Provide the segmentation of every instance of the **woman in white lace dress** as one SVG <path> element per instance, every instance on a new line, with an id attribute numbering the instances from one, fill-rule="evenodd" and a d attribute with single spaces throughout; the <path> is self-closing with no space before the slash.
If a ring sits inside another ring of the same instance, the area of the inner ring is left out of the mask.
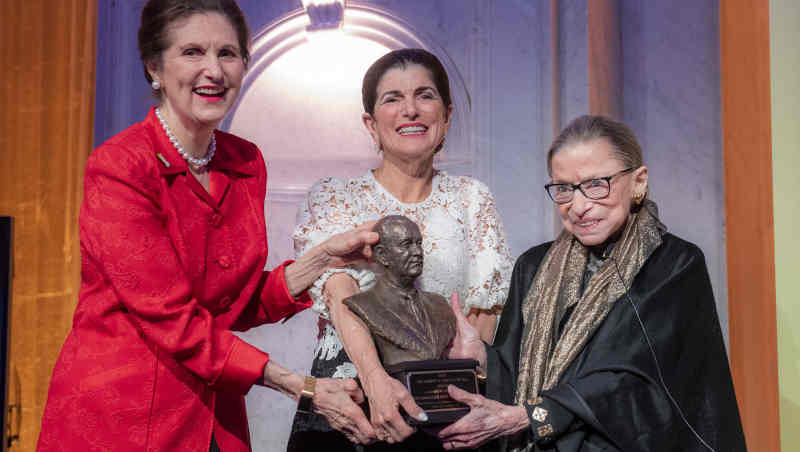
<path id="1" fill-rule="evenodd" d="M 480 331 L 483 339 L 491 343 L 497 318 L 507 293 L 512 262 L 494 200 L 486 185 L 469 177 L 449 175 L 433 167 L 434 155 L 442 149 L 453 109 L 447 74 L 436 56 L 422 49 L 404 49 L 391 52 L 375 62 L 366 73 L 362 89 L 364 109 L 363 121 L 384 159 L 379 167 L 353 179 L 324 178 L 314 185 L 300 211 L 294 235 L 295 252 L 299 255 L 331 235 L 367 221 L 393 214 L 405 215 L 419 225 L 422 232 L 425 261 L 423 275 L 416 281 L 422 290 L 436 292 L 446 297 L 457 292 L 470 322 Z M 401 384 L 388 376 L 382 367 L 366 327 L 341 302 L 344 298 L 369 287 L 374 280 L 374 268 L 352 268 L 324 273 L 310 290 L 316 310 L 320 313 L 318 344 L 311 372 L 316 377 L 358 377 L 368 398 L 371 418 L 380 442 L 366 449 L 428 450 L 439 445 L 435 438 L 417 434 L 406 440 L 414 431 L 402 420 L 398 406 L 421 419 L 425 416 Z M 311 414 L 297 413 L 289 446 L 289 451 L 316 450 L 322 445 L 327 450 L 361 450 L 327 426 L 323 418 Z"/>

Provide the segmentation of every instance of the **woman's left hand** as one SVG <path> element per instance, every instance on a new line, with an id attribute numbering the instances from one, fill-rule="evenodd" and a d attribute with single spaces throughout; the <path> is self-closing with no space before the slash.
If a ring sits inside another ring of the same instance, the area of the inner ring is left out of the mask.
<path id="1" fill-rule="evenodd" d="M 486 357 L 485 345 L 480 336 L 478 330 L 469 323 L 461 308 L 457 292 L 453 292 L 450 300 L 451 308 L 456 319 L 456 323 L 457 331 L 450 345 L 447 356 L 451 359 L 474 359 L 479 361 L 479 371 L 485 373 Z"/>
<path id="2" fill-rule="evenodd" d="M 438 436 L 447 450 L 477 447 L 493 439 L 513 434 L 528 428 L 531 423 L 523 406 L 510 406 L 486 398 L 480 395 L 470 393 L 451 385 L 448 388 L 448 393 L 453 399 L 466 404 L 470 406 L 470 412 L 459 420 L 441 431 Z"/>

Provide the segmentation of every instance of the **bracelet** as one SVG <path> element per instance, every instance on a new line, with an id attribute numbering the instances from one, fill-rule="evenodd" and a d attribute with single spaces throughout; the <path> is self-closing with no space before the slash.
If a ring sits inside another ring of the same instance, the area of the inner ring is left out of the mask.
<path id="1" fill-rule="evenodd" d="M 369 289 L 375 285 L 375 276 L 372 271 L 365 269 L 357 269 L 346 267 L 340 268 L 332 268 L 325 271 L 313 284 L 308 291 L 314 303 L 311 310 L 317 311 L 322 318 L 329 319 L 329 313 L 324 301 L 323 289 L 325 284 L 330 277 L 338 273 L 345 273 L 352 277 L 359 285 L 360 291 L 364 291 Z"/>
<path id="2" fill-rule="evenodd" d="M 304 379 L 304 386 L 300 394 L 298 401 L 297 411 L 303 413 L 312 413 L 312 404 L 315 393 L 316 378 L 312 376 L 306 376 Z"/>

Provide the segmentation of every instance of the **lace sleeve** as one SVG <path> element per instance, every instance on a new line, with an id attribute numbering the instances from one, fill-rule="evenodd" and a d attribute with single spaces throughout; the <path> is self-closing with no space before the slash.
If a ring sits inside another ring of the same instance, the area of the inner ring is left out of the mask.
<path id="1" fill-rule="evenodd" d="M 315 246 L 323 242 L 331 236 L 351 229 L 361 222 L 356 212 L 355 200 L 345 186 L 345 181 L 328 177 L 315 183 L 298 211 L 295 229 L 292 236 L 296 256 L 300 256 Z M 322 287 L 326 279 L 337 270 L 325 272 L 317 281 L 309 292 L 314 303 L 312 309 L 324 317 L 328 317 L 327 307 L 322 296 Z M 345 272 L 352 276 L 359 284 L 363 291 L 374 281 L 374 276 L 370 270 L 362 268 L 351 268 Z"/>
<path id="2" fill-rule="evenodd" d="M 499 311 L 504 303 L 508 292 L 512 265 L 512 257 L 506 241 L 505 233 L 492 195 L 487 186 L 480 182 L 473 180 L 473 185 L 464 191 L 468 225 L 469 271 L 467 280 L 466 295 L 462 305 L 483 309 Z"/>

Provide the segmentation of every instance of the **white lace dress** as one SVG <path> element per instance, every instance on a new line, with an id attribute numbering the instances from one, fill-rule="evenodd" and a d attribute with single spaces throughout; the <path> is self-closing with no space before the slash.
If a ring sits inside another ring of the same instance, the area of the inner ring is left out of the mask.
<path id="1" fill-rule="evenodd" d="M 449 299 L 452 292 L 457 291 L 466 313 L 471 308 L 500 311 L 508 291 L 512 262 L 501 222 L 496 209 L 493 197 L 485 184 L 469 177 L 448 175 L 440 171 L 433 176 L 431 193 L 424 201 L 413 204 L 402 203 L 381 186 L 370 171 L 360 177 L 346 180 L 331 178 L 322 179 L 313 186 L 298 214 L 297 224 L 293 236 L 296 254 L 301 255 L 334 234 L 348 230 L 361 223 L 394 214 L 404 215 L 419 224 L 423 237 L 424 271 L 417 284 L 421 290 L 436 292 Z M 340 342 L 331 323 L 326 321 L 327 314 L 319 282 L 311 292 L 315 308 L 321 315 L 319 343 L 315 352 L 315 361 L 328 361 L 343 353 Z M 326 377 L 356 377 L 355 367 L 348 360 L 328 369 Z M 367 286 L 373 278 L 372 269 L 361 268 L 351 273 Z"/>
<path id="2" fill-rule="evenodd" d="M 513 263 L 493 197 L 486 185 L 470 177 L 452 176 L 438 170 L 433 177 L 431 193 L 423 202 L 411 204 L 401 202 L 379 184 L 370 170 L 361 177 L 350 179 L 325 178 L 315 183 L 299 211 L 293 237 L 296 255 L 301 255 L 333 235 L 351 229 L 361 223 L 394 214 L 404 215 L 419 224 L 423 237 L 424 269 L 417 283 L 419 289 L 438 293 L 448 299 L 457 290 L 465 313 L 473 308 L 499 311 L 506 298 Z M 330 320 L 321 293 L 323 281 L 319 280 L 310 291 L 314 304 L 313 309 L 320 313 L 318 340 L 311 372 L 314 377 L 357 377 L 356 369 L 347 356 Z M 332 430 L 322 416 L 297 413 L 289 448 L 308 441 L 303 432 Z M 363 290 L 374 280 L 373 268 L 353 268 L 349 273 L 359 280 Z"/>

